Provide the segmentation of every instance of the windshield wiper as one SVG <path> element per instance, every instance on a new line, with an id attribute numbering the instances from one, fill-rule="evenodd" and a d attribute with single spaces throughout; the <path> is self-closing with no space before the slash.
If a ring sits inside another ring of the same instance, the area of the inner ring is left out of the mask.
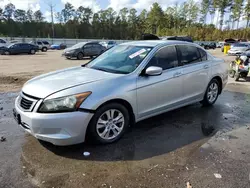
<path id="1" fill-rule="evenodd" d="M 111 73 L 122 74 L 128 74 L 128 72 L 121 71 L 117 70 L 109 69 L 101 67 L 88 67 L 91 68 L 102 71 Z"/>

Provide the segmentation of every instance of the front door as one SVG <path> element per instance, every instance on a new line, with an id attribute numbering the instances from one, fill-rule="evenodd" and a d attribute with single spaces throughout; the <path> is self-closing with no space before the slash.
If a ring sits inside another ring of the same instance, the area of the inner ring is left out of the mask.
<path id="1" fill-rule="evenodd" d="M 205 51 L 201 49 L 194 46 L 188 45 L 178 45 L 177 48 L 180 54 L 180 60 L 183 65 L 183 80 L 184 98 L 187 102 L 189 101 L 202 99 L 205 91 L 207 87 L 209 80 L 209 75 L 210 65 L 208 60 L 207 62 L 207 55 Z"/>
<path id="2" fill-rule="evenodd" d="M 176 50 L 176 46 L 168 46 L 162 48 L 156 52 L 155 56 L 150 60 L 145 69 L 148 67 L 153 66 L 161 67 L 163 70 L 163 74 L 156 76 L 139 76 L 137 80 L 137 100 L 138 112 L 139 120 L 174 108 L 179 105 L 182 99 L 183 95 L 183 89 L 182 91 L 183 86 L 182 67 L 178 67 L 178 62 Z"/>

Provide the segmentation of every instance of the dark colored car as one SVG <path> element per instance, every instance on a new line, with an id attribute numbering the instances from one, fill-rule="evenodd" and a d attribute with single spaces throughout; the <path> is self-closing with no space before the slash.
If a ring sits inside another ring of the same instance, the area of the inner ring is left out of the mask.
<path id="1" fill-rule="evenodd" d="M 167 36 L 169 37 L 165 37 L 161 40 L 176 40 L 181 41 L 192 42 L 193 44 L 193 41 L 191 37 L 187 36 Z"/>
<path id="2" fill-rule="evenodd" d="M 87 56 L 92 58 L 101 54 L 105 51 L 106 51 L 106 48 L 97 42 L 82 42 L 64 50 L 63 54 L 67 59 L 76 58 L 80 60 Z"/>
<path id="3" fill-rule="evenodd" d="M 214 42 L 209 42 L 207 43 L 201 43 L 200 45 L 205 49 L 216 49 L 216 43 Z"/>
<path id="4" fill-rule="evenodd" d="M 15 43 L 8 46 L 4 47 L 2 47 L 0 49 L 0 54 L 4 55 L 25 54 L 25 53 L 30 54 L 35 54 L 39 49 L 39 47 L 35 45 L 27 43 Z"/>

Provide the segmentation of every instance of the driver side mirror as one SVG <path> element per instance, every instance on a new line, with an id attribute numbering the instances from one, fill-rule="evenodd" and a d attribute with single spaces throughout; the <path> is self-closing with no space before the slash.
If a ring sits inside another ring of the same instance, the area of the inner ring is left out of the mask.
<path id="1" fill-rule="evenodd" d="M 150 76 L 157 76 L 162 74 L 163 70 L 161 67 L 153 66 L 148 67 L 145 71 L 144 74 Z"/>

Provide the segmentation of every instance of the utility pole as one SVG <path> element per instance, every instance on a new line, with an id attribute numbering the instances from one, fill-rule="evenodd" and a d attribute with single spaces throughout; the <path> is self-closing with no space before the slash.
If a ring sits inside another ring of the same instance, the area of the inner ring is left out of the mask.
<path id="1" fill-rule="evenodd" d="M 52 33 L 52 43 L 54 43 L 55 32 L 54 25 L 54 9 L 56 5 L 57 4 L 53 4 L 52 2 L 53 0 L 48 1 L 49 0 L 46 0 L 45 4 L 46 3 L 48 5 L 51 15 L 51 19 Z"/>
<path id="2" fill-rule="evenodd" d="M 51 14 L 52 28 L 52 43 L 54 43 L 53 38 L 54 40 L 55 35 L 54 26 L 54 16 L 53 9 L 55 6 L 54 4 L 53 6 L 51 2 L 50 8 Z"/>

